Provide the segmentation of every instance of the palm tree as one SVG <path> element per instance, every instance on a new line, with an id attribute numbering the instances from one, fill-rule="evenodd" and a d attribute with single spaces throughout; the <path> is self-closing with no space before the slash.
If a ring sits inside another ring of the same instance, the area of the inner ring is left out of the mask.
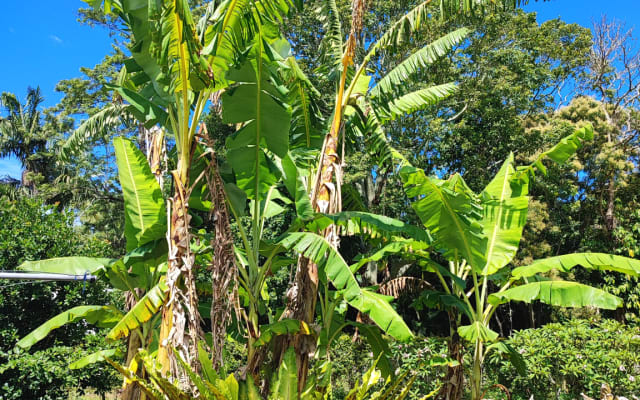
<path id="1" fill-rule="evenodd" d="M 35 187 L 37 178 L 33 175 L 45 175 L 49 170 L 51 158 L 47 151 L 47 135 L 41 123 L 41 114 L 38 108 L 44 101 L 40 88 L 35 88 L 28 87 L 26 101 L 22 104 L 14 94 L 4 92 L 0 97 L 0 105 L 4 110 L 5 116 L 0 118 L 0 157 L 15 156 L 20 162 L 23 169 L 21 184 L 33 191 Z"/>

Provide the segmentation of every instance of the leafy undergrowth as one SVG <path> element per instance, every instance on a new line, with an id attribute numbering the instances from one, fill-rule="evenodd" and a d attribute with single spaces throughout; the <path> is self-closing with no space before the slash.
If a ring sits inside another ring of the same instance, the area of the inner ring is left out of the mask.
<path id="1" fill-rule="evenodd" d="M 487 364 L 488 381 L 505 385 L 510 391 L 514 400 L 541 399 L 571 399 L 580 398 L 580 392 L 595 398 L 600 398 L 600 390 L 603 382 L 611 387 L 613 394 L 630 398 L 640 395 L 640 327 L 627 326 L 612 320 L 606 320 L 596 323 L 591 323 L 585 320 L 572 320 L 563 324 L 557 323 L 548 324 L 541 328 L 518 331 L 508 342 L 523 355 L 527 365 L 527 376 L 518 375 L 512 365 L 497 354 L 490 355 Z M 503 395 L 489 392 L 486 398 L 503 398 Z"/>

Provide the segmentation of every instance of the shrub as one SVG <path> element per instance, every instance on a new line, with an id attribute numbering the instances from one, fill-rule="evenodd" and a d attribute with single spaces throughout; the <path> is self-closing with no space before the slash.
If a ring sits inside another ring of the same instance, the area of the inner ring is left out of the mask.
<path id="1" fill-rule="evenodd" d="M 447 349 L 446 341 L 442 338 L 434 337 L 416 337 L 407 343 L 389 342 L 392 365 L 398 375 L 408 371 L 412 373 L 417 372 L 417 377 L 407 397 L 409 400 L 420 399 L 439 387 L 439 383 L 446 372 L 446 367 L 428 367 L 423 364 L 436 357 L 446 357 Z M 331 350 L 332 370 L 332 399 L 343 399 L 372 364 L 374 360 L 370 347 L 362 341 L 353 342 L 352 337 L 348 335 L 342 335 L 333 342 Z"/>
<path id="2" fill-rule="evenodd" d="M 83 284 L 79 282 L 69 283 L 13 281 L 0 280 L 0 399 L 67 399 L 70 387 L 80 392 L 87 386 L 93 386 L 99 393 L 118 381 L 105 378 L 104 365 L 86 370 L 69 372 L 68 365 L 82 354 L 88 354 L 105 346 L 103 335 L 90 335 L 85 324 L 72 324 L 56 330 L 27 353 L 16 353 L 12 350 L 18 340 L 55 315 L 72 307 L 84 304 L 106 304 L 118 300 L 108 293 L 101 282 Z M 103 257 L 112 255 L 109 243 L 79 233 L 76 224 L 76 216 L 72 213 L 62 213 L 36 199 L 20 198 L 12 200 L 4 198 L 0 200 L 0 270 L 13 270 L 24 261 L 76 255 Z"/>
<path id="3" fill-rule="evenodd" d="M 446 373 L 446 367 L 429 367 L 426 363 L 435 358 L 448 358 L 447 342 L 444 338 L 436 337 L 416 337 L 408 343 L 391 343 L 390 346 L 397 375 L 407 371 L 417 372 L 417 377 L 413 385 L 407 398 L 410 399 L 420 399 L 439 388 L 443 378 Z"/>
<path id="4" fill-rule="evenodd" d="M 594 323 L 584 320 L 573 320 L 564 324 L 552 323 L 541 328 L 524 330 L 516 333 L 509 339 L 509 343 L 523 355 L 528 369 L 526 376 L 519 376 L 509 362 L 496 353 L 490 354 L 486 366 L 488 370 L 489 379 L 504 385 L 512 391 L 513 399 L 528 399 L 533 395 L 534 399 L 571 399 L 580 398 L 580 393 L 584 393 L 594 398 L 599 398 L 600 390 L 603 383 L 608 384 L 615 395 L 629 397 L 640 394 L 640 328 L 627 326 L 611 320 Z"/>
<path id="5" fill-rule="evenodd" d="M 0 400 L 34 399 L 51 400 L 65 400 L 69 398 L 69 392 L 74 391 L 79 394 L 85 393 L 86 388 L 92 387 L 97 394 L 109 392 L 121 382 L 120 378 L 115 370 L 104 363 L 95 364 L 91 366 L 76 370 L 69 370 L 68 366 L 70 362 L 81 358 L 98 350 L 100 348 L 89 346 L 54 346 L 47 349 L 29 353 L 0 352 L 4 362 L 0 367 L 0 375 L 2 379 L 0 386 Z"/>

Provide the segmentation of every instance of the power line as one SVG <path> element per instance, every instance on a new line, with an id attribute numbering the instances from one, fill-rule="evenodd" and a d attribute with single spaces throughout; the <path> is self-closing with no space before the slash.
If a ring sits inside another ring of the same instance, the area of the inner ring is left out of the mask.
<path id="1" fill-rule="evenodd" d="M 95 281 L 97 277 L 87 272 L 82 275 L 76 275 L 56 273 L 28 272 L 4 271 L 0 271 L 0 279 L 18 280 L 55 281 L 80 281 L 84 282 L 91 281 Z"/>

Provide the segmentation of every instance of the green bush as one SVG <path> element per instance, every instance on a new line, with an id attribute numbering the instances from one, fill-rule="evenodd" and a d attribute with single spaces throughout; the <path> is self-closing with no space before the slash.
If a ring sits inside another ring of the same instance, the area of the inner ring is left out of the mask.
<path id="1" fill-rule="evenodd" d="M 332 342 L 330 354 L 332 363 L 332 399 L 344 399 L 351 389 L 368 369 L 369 369 L 374 361 L 372 352 L 367 343 L 361 340 L 353 341 L 353 337 L 349 335 L 343 334 L 337 338 Z"/>
<path id="2" fill-rule="evenodd" d="M 420 399 L 440 387 L 442 379 L 446 373 L 446 367 L 429 367 L 426 363 L 435 358 L 447 358 L 447 344 L 445 339 L 438 337 L 416 337 L 408 343 L 394 343 L 390 344 L 394 365 L 396 368 L 396 373 L 400 374 L 406 371 L 417 372 L 417 377 L 409 393 L 408 399 Z"/>
<path id="3" fill-rule="evenodd" d="M 487 361 L 488 380 L 497 382 L 505 386 L 512 392 L 514 400 L 528 399 L 533 395 L 534 399 L 571 399 L 580 398 L 580 392 L 598 399 L 603 382 L 608 384 L 615 395 L 629 397 L 640 394 L 640 328 L 627 326 L 611 320 L 593 323 L 583 320 L 573 320 L 564 324 L 552 323 L 541 328 L 518 331 L 508 342 L 523 355 L 528 368 L 527 376 L 519 376 L 509 362 L 495 353 L 490 355 Z"/>
<path id="4" fill-rule="evenodd" d="M 72 324 L 56 330 L 27 353 L 15 353 L 13 348 L 18 340 L 55 315 L 72 307 L 85 304 L 108 304 L 118 300 L 100 282 L 84 284 L 80 282 L 69 283 L 14 281 L 0 280 L 0 400 L 19 398 L 26 399 L 68 399 L 68 389 L 74 388 L 81 393 L 86 386 L 92 386 L 99 392 L 113 386 L 116 381 L 105 378 L 104 365 L 84 371 L 69 372 L 68 365 L 82 354 L 88 354 L 105 347 L 103 335 L 99 334 L 93 335 L 86 324 Z M 0 200 L 0 270 L 13 270 L 24 261 L 76 255 L 100 257 L 112 256 L 110 243 L 79 233 L 75 214 L 60 212 L 36 199 L 22 198 L 9 201 L 6 197 Z"/>
<path id="5" fill-rule="evenodd" d="M 88 387 L 92 388 L 95 393 L 100 394 L 106 393 L 112 390 L 121 382 L 120 377 L 114 369 L 104 363 L 100 363 L 77 370 L 69 370 L 68 364 L 100 349 L 94 346 L 54 346 L 47 349 L 29 353 L 16 353 L 12 351 L 6 353 L 0 352 L 0 356 L 4 359 L 4 363 L 0 365 L 0 375 L 2 379 L 0 386 L 0 400 L 35 399 L 49 400 L 68 399 L 71 391 L 81 395 Z M 102 342 L 102 334 L 98 340 Z"/>
<path id="6" fill-rule="evenodd" d="M 435 337 L 417 337 L 407 343 L 400 343 L 391 341 L 389 345 L 392 365 L 397 375 L 401 374 L 408 370 L 412 373 L 417 372 L 417 377 L 407 397 L 409 400 L 420 399 L 439 387 L 439 383 L 446 372 L 446 367 L 426 367 L 424 364 L 435 357 L 446 357 L 447 347 L 445 339 Z M 375 358 L 369 346 L 363 341 L 359 340 L 354 342 L 352 336 L 344 334 L 339 337 L 333 342 L 331 350 L 332 370 L 332 399 L 343 399 L 372 364 Z"/>

